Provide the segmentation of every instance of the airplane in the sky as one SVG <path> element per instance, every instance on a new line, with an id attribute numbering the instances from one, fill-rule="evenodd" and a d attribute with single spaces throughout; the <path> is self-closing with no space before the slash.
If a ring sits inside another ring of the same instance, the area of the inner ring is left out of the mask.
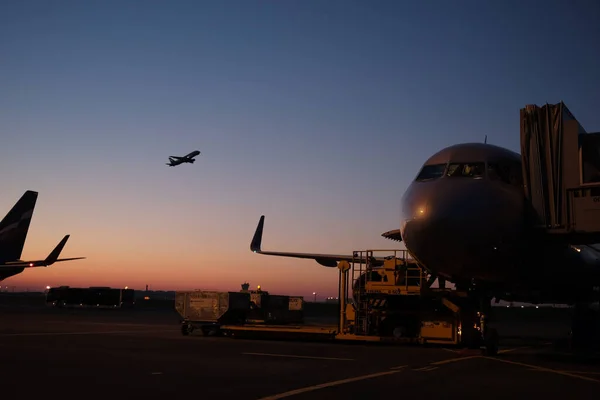
<path id="1" fill-rule="evenodd" d="M 178 156 L 169 156 L 169 163 L 165 164 L 172 167 L 179 165 L 183 163 L 194 163 L 195 161 L 194 157 L 195 157 L 200 154 L 200 151 L 196 150 L 182 157 Z"/>
<path id="2" fill-rule="evenodd" d="M 600 181 L 589 181 L 586 187 L 581 184 L 577 156 L 581 157 L 581 143 L 586 140 L 590 143 L 589 158 L 581 164 L 591 172 L 600 172 L 600 155 L 593 153 L 600 147 L 600 134 L 587 134 L 580 126 L 572 128 L 570 136 L 562 131 L 554 136 L 561 144 L 546 142 L 548 126 L 542 127 L 544 117 L 538 117 L 534 127 L 524 135 L 525 113 L 521 110 L 521 143 L 524 157 L 510 150 L 487 143 L 464 143 L 442 149 L 427 159 L 401 199 L 400 228 L 383 234 L 387 238 L 403 242 L 414 259 L 431 274 L 454 283 L 457 288 L 469 290 L 489 305 L 492 299 L 520 302 L 570 304 L 582 310 L 600 299 L 600 241 L 598 233 L 562 234 L 550 231 L 549 227 L 558 227 L 559 223 L 543 221 L 544 211 L 562 215 L 561 219 L 578 217 L 565 211 L 576 199 L 589 200 L 589 205 L 575 211 L 585 215 L 578 220 L 580 225 L 596 218 L 590 211 L 595 203 L 600 203 Z M 268 255 L 313 259 L 326 267 L 334 267 L 342 260 L 357 262 L 353 255 L 343 255 L 262 251 L 261 246 L 264 219 L 262 215 L 250 247 L 253 252 Z M 574 119 L 561 102 L 548 112 L 547 120 Z M 544 168 L 551 176 L 544 180 L 531 177 Z M 534 198 L 548 191 L 543 205 Z"/>
<path id="3" fill-rule="evenodd" d="M 0 223 L 0 281 L 23 272 L 25 268 L 50 266 L 56 262 L 84 259 L 85 257 L 66 258 L 60 259 L 58 258 L 70 235 L 65 236 L 48 256 L 43 260 L 39 260 L 25 261 L 20 259 L 26 238 L 37 199 L 38 193 L 34 191 L 26 191 Z"/>

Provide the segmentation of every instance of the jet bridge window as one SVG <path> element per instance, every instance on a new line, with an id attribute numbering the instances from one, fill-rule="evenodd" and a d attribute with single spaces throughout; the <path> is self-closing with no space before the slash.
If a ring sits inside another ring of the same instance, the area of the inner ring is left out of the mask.
<path id="1" fill-rule="evenodd" d="M 600 183 L 600 133 L 591 133 L 587 134 L 579 135 L 579 140 L 581 148 L 581 176 L 583 184 L 596 183 Z"/>
<path id="2" fill-rule="evenodd" d="M 417 176 L 416 181 L 423 181 L 432 180 L 443 176 L 447 164 L 436 164 L 434 165 L 425 165 Z"/>
<path id="3" fill-rule="evenodd" d="M 463 177 L 479 179 L 483 178 L 485 169 L 485 163 L 481 162 L 475 163 L 451 163 L 446 174 L 449 177 Z"/>

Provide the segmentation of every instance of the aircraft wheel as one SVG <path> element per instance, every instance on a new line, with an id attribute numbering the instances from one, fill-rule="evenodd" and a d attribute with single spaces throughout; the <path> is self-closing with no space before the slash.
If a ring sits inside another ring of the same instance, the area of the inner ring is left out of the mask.
<path id="1" fill-rule="evenodd" d="M 484 356 L 488 356 L 492 357 L 498 355 L 499 345 L 499 338 L 498 334 L 496 330 L 491 327 L 488 331 L 484 340 L 484 346 L 482 349 L 482 353 Z"/>
<path id="2" fill-rule="evenodd" d="M 403 338 L 407 336 L 407 330 L 405 326 L 397 326 L 399 327 L 395 327 L 392 334 L 394 338 Z"/>
<path id="3" fill-rule="evenodd" d="M 181 331 L 182 335 L 186 336 L 192 333 L 193 332 L 193 328 L 192 326 L 188 324 L 184 324 L 183 326 L 182 324 Z"/>
<path id="4" fill-rule="evenodd" d="M 203 329 L 202 327 L 202 332 L 203 336 L 217 336 L 219 333 L 219 329 L 215 327 L 204 327 Z"/>

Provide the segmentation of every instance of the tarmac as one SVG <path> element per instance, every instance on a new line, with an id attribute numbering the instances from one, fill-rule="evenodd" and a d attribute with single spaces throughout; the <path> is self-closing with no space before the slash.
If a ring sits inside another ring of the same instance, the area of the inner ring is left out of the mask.
<path id="1" fill-rule="evenodd" d="M 0 308 L 0 387 L 5 397 L 64 396 L 70 398 L 77 394 L 88 399 L 134 396 L 145 399 L 162 399 L 174 396 L 261 399 L 281 399 L 382 398 L 414 396 L 424 399 L 440 396 L 455 398 L 517 398 L 550 396 L 556 398 L 597 399 L 600 388 L 600 363 L 595 359 L 583 359 L 556 352 L 551 343 L 540 339 L 526 341 L 513 339 L 503 341 L 499 356 L 492 358 L 482 357 L 478 351 L 403 345 L 377 345 L 253 340 L 181 335 L 177 313 L 163 310 L 58 310 L 50 308 Z"/>

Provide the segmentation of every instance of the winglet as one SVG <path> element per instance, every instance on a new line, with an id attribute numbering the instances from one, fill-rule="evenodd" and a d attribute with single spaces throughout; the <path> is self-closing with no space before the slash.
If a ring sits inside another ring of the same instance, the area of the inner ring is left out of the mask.
<path id="1" fill-rule="evenodd" d="M 260 253 L 261 251 L 262 236 L 263 234 L 264 220 L 265 216 L 263 214 L 260 218 L 259 222 L 252 240 L 251 243 L 250 247 L 251 251 L 255 252 L 256 253 Z"/>

